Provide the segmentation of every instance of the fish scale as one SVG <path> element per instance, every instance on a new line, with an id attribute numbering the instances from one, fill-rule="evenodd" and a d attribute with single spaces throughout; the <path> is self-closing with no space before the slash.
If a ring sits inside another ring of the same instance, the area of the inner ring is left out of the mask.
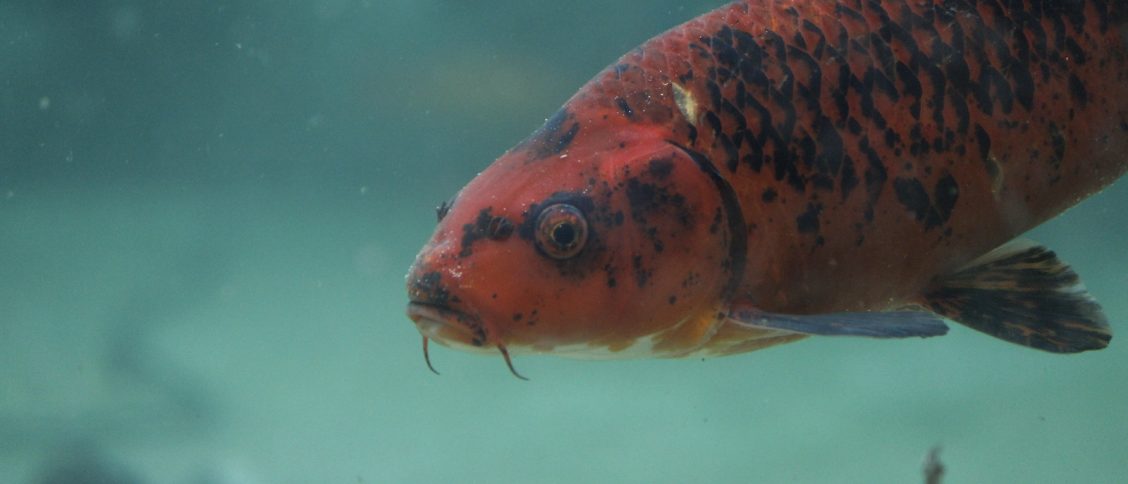
<path id="1" fill-rule="evenodd" d="M 1127 114 L 1124 30 L 1112 26 L 1124 16 L 1122 3 L 1059 2 L 1055 11 L 1033 1 L 1030 10 L 1005 9 L 995 2 L 948 2 L 944 7 L 920 2 L 737 2 L 674 29 L 627 56 L 595 80 L 571 102 L 590 103 L 626 99 L 640 122 L 667 124 L 679 140 L 709 156 L 743 199 L 752 238 L 782 239 L 795 246 L 794 257 L 767 261 L 796 282 L 764 277 L 761 263 L 749 263 L 745 290 L 759 301 L 777 299 L 774 310 L 821 310 L 809 301 L 865 306 L 899 288 L 910 297 L 924 285 L 914 274 L 951 270 L 1059 212 L 1120 176 L 1126 167 L 1122 152 Z M 884 287 L 846 291 L 834 284 L 835 298 L 822 298 L 818 282 L 859 267 L 881 265 L 892 253 L 937 253 L 930 267 L 925 259 L 899 261 Z M 677 82 L 698 101 L 696 121 L 670 110 L 636 109 L 629 100 L 662 98 L 665 82 Z M 761 196 L 768 191 L 780 194 L 775 207 Z M 982 231 L 982 225 L 1007 227 L 1001 231 Z M 903 224 L 907 215 L 919 224 Z"/>
<path id="2" fill-rule="evenodd" d="M 753 0 L 734 2 L 674 28 L 625 55 L 590 81 L 536 132 L 498 159 L 458 194 L 408 275 L 409 313 L 426 338 L 464 349 L 543 353 L 567 346 L 569 354 L 628 355 L 677 356 L 743 352 L 812 335 L 933 336 L 946 332 L 941 315 L 1009 341 L 1064 353 L 1104 347 L 1111 335 L 1099 307 L 1078 286 L 1076 275 L 1050 251 L 1006 243 L 1118 179 L 1128 168 L 1128 5 L 1100 0 L 1015 1 L 833 1 Z M 491 216 L 519 229 L 514 237 L 487 237 L 481 229 Z M 971 287 L 1000 278 L 1010 281 L 1005 289 Z M 508 314 L 530 314 L 539 315 L 514 324 Z M 1068 308 L 1058 320 L 1043 307 Z M 1050 304 L 1032 304 L 1033 292 Z"/>

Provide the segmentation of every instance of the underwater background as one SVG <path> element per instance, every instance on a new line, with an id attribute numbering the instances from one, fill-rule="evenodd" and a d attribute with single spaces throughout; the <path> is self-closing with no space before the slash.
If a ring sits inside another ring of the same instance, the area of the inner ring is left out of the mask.
<path id="1" fill-rule="evenodd" d="M 435 208 L 502 152 L 526 136 L 596 72 L 653 35 L 722 4 L 718 1 L 376 0 L 95 1 L 0 0 L 0 483 L 338 483 L 788 482 L 921 483 L 921 462 L 938 445 L 947 483 L 1128 482 L 1128 184 L 1125 180 L 1029 234 L 1074 265 L 1111 320 L 1115 336 L 1107 350 L 1063 357 L 1005 343 L 955 324 L 945 338 L 897 341 L 818 338 L 744 355 L 708 360 L 579 361 L 540 356 L 516 358 L 515 364 L 532 382 L 516 380 L 501 360 L 431 347 L 431 358 L 442 376 L 431 375 L 422 359 L 419 334 L 405 315 L 404 273 L 435 225 Z"/>

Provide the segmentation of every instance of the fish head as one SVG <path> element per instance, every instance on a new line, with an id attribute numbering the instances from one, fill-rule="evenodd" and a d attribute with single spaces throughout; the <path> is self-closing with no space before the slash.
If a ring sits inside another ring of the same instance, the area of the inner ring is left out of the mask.
<path id="1" fill-rule="evenodd" d="M 719 194 L 716 179 L 683 149 L 667 141 L 660 129 L 582 130 L 558 150 L 559 134 L 544 134 L 549 125 L 490 165 L 440 209 L 439 225 L 407 274 L 408 314 L 424 337 L 449 347 L 480 352 L 546 353 L 593 358 L 677 356 L 700 346 L 720 317 L 727 282 L 731 279 L 731 232 L 724 198 Z"/>

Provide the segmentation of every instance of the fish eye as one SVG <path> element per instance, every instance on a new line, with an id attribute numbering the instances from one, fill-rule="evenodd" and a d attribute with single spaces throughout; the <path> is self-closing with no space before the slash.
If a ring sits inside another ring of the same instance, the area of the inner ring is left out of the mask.
<path id="1" fill-rule="evenodd" d="M 576 256 L 584 247 L 588 237 L 588 226 L 583 214 L 577 207 L 567 204 L 557 204 L 546 207 L 537 218 L 536 242 L 541 251 L 550 257 L 556 259 L 566 259 Z"/>

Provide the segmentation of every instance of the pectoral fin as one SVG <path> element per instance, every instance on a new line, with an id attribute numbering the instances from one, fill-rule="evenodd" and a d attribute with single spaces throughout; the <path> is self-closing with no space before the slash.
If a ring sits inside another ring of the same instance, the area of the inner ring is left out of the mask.
<path id="1" fill-rule="evenodd" d="M 947 333 L 948 327 L 937 315 L 924 311 L 846 312 L 804 315 L 784 314 L 764 312 L 749 306 L 737 304 L 731 309 L 727 319 L 734 324 L 750 327 L 775 329 L 810 335 L 833 336 L 856 336 L 878 338 L 898 338 L 939 336 Z"/>

